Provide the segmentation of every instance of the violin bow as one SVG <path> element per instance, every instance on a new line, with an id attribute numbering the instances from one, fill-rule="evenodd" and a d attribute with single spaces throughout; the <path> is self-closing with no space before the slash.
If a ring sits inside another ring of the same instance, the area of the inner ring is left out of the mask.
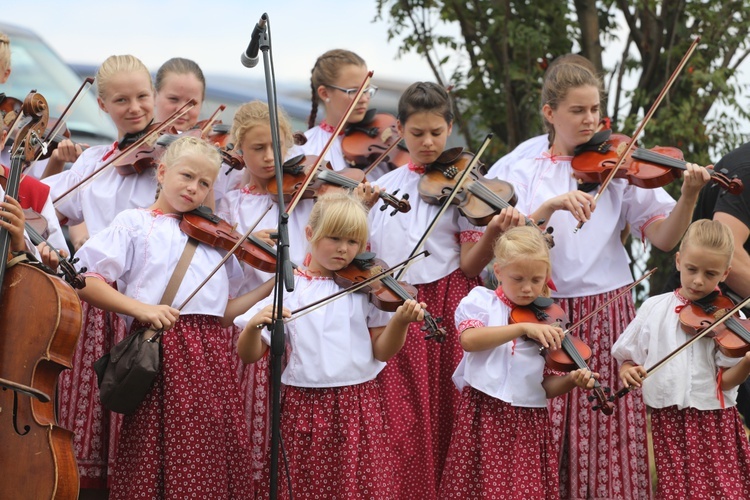
<path id="1" fill-rule="evenodd" d="M 271 204 L 266 209 L 255 222 L 234 245 L 214 268 L 206 277 L 177 308 L 180 312 L 187 304 L 205 285 L 237 250 L 241 245 L 250 235 L 265 216 L 271 209 Z M 156 341 L 163 333 L 163 329 L 160 329 L 146 341 L 152 342 Z"/>
<path id="2" fill-rule="evenodd" d="M 363 172 L 365 176 L 384 160 L 388 156 L 392 150 L 396 148 L 400 142 L 402 138 L 400 134 L 396 134 L 393 142 L 383 153 L 370 164 Z"/>
<path id="3" fill-rule="evenodd" d="M 65 122 L 64 118 L 68 113 L 73 111 L 81 102 L 78 98 L 84 90 L 85 86 L 94 84 L 94 79 L 90 77 L 87 77 L 66 107 L 58 118 L 55 127 L 52 129 L 45 135 L 41 145 L 40 151 L 30 164 L 34 164 L 42 155 L 46 154 L 48 146 L 52 138 L 54 138 L 63 126 Z"/>
<path id="4" fill-rule="evenodd" d="M 620 155 L 617 162 L 600 186 L 594 198 L 595 204 L 603 193 L 606 188 L 614 178 L 623 163 L 629 156 L 635 147 L 636 140 L 652 117 L 668 92 L 676 79 L 697 47 L 701 37 L 697 36 L 694 40 L 666 83 L 649 110 L 634 132 L 631 140 Z M 575 234 L 583 227 L 584 222 L 580 221 L 574 231 Z"/>
<path id="5" fill-rule="evenodd" d="M 218 115 L 226 109 L 226 105 L 220 104 L 218 108 L 214 112 L 206 121 L 205 126 L 201 130 L 201 137 L 204 137 L 210 130 L 214 123 L 217 119 Z"/>
<path id="6" fill-rule="evenodd" d="M 717 320 L 698 334 L 691 338 L 675 350 L 646 370 L 646 378 L 655 372 L 676 356 L 719 326 L 732 317 L 745 306 L 750 303 L 750 295 L 730 310 L 723 316 Z M 616 393 L 617 398 L 621 398 L 630 392 L 635 387 L 625 387 Z"/>
<path id="7" fill-rule="evenodd" d="M 357 103 L 363 94 L 366 87 L 369 83 L 373 75 L 373 71 L 369 71 L 362 82 L 355 95 L 352 99 L 346 111 L 335 128 L 332 135 L 321 152 L 313 166 L 307 174 L 304 180 L 299 187 L 297 192 L 290 202 L 286 209 L 286 213 L 290 214 L 296 206 L 305 190 L 309 185 L 318 169 L 324 161 L 325 154 L 327 155 L 335 140 L 343 129 L 348 119 L 352 113 Z"/>
<path id="8" fill-rule="evenodd" d="M 319 300 L 299 308 L 291 312 L 292 317 L 285 319 L 284 322 L 287 323 L 307 314 L 340 298 L 355 292 L 393 272 L 395 270 L 403 267 L 416 259 L 428 257 L 431 254 L 426 250 L 409 257 L 400 263 L 395 265 L 390 268 L 369 277 L 345 289 L 341 290 Z M 258 326 L 262 329 L 262 324 Z"/>
<path id="9" fill-rule="evenodd" d="M 410 257 L 416 255 L 424 244 L 439 220 L 447 210 L 452 201 L 461 189 L 467 177 L 479 161 L 479 159 L 487 147 L 493 136 L 491 132 L 485 138 L 478 151 L 464 170 L 459 176 L 453 188 L 450 193 L 445 199 L 438 212 L 412 251 Z M 399 273 L 396 277 L 397 282 L 403 276 L 408 269 L 409 265 L 406 265 Z"/>
<path id="10" fill-rule="evenodd" d="M 106 168 L 115 163 L 121 158 L 154 138 L 173 123 L 184 114 L 197 104 L 197 100 L 191 99 L 169 117 L 157 128 L 139 138 L 113 158 L 107 161 L 93 172 L 59 196 L 53 200 L 53 205 L 57 205 L 61 201 L 84 184 L 90 182 Z"/>
<path id="11" fill-rule="evenodd" d="M 614 296 L 599 306 L 572 325 L 566 328 L 563 333 L 566 334 L 576 329 L 595 315 L 600 311 L 631 290 L 641 282 L 654 273 L 658 268 L 655 267 L 646 273 L 637 280 L 619 292 Z"/>

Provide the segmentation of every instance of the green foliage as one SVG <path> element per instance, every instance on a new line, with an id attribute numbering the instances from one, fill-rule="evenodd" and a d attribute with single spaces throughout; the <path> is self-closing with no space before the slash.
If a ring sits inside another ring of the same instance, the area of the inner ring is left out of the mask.
<path id="1" fill-rule="evenodd" d="M 607 105 L 615 130 L 631 134 L 655 100 L 695 37 L 700 35 L 702 41 L 639 139 L 641 146 L 668 145 L 680 147 L 687 160 L 702 164 L 714 163 L 723 154 L 747 140 L 746 124 L 750 116 L 740 100 L 748 86 L 737 81 L 737 67 L 747 57 L 750 28 L 750 0 L 545 0 L 377 0 L 378 18 L 387 18 L 391 24 L 389 39 L 399 40 L 401 54 L 413 51 L 422 55 L 432 67 L 436 80 L 443 85 L 453 84 L 458 111 L 456 124 L 471 149 L 490 131 L 496 136 L 485 158 L 498 158 L 527 138 L 543 132 L 539 96 L 545 66 L 555 57 L 574 51 L 588 57 L 602 73 L 608 93 Z M 671 267 L 671 256 L 658 251 L 649 252 L 639 241 L 630 245 L 636 274 L 659 264 L 661 274 L 651 280 L 655 292 Z M 602 46 L 616 43 L 623 49 L 602 61 Z M 679 196 L 679 182 L 667 187 L 673 196 Z M 628 89 L 627 81 L 638 81 Z"/>

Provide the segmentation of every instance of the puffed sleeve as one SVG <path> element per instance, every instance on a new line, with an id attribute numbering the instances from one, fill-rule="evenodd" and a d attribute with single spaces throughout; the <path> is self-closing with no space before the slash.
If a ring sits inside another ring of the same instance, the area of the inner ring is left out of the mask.
<path id="1" fill-rule="evenodd" d="M 455 324 L 459 334 L 465 330 L 471 328 L 480 328 L 489 325 L 489 312 L 491 305 L 493 292 L 482 287 L 477 287 L 461 300 L 455 312 Z"/>
<path id="2" fill-rule="evenodd" d="M 70 169 L 41 180 L 50 186 L 50 197 L 54 200 L 82 181 L 88 175 L 103 153 L 108 148 L 101 146 L 95 146 L 83 152 Z M 81 186 L 56 204 L 55 209 L 68 219 L 66 223 L 73 226 L 84 221 L 81 194 L 87 186 Z"/>
<path id="3" fill-rule="evenodd" d="M 626 361 L 629 361 L 642 366 L 647 360 L 649 340 L 651 333 L 648 320 L 651 309 L 648 299 L 642 306 L 635 317 L 613 345 L 611 351 L 614 358 L 621 364 Z"/>
<path id="4" fill-rule="evenodd" d="M 87 275 L 97 275 L 109 282 L 113 282 L 125 276 L 133 266 L 134 242 L 139 229 L 124 223 L 122 212 L 115 219 L 112 224 L 92 237 L 77 251 L 75 256 L 79 259 L 77 266 L 80 268 L 87 267 Z"/>
<path id="5" fill-rule="evenodd" d="M 633 233 L 641 239 L 644 239 L 644 231 L 648 225 L 657 220 L 665 218 L 671 213 L 676 203 L 674 199 L 662 188 L 652 189 L 643 189 L 629 184 L 625 189 L 623 193 L 623 212 L 627 221 L 630 223 Z"/>

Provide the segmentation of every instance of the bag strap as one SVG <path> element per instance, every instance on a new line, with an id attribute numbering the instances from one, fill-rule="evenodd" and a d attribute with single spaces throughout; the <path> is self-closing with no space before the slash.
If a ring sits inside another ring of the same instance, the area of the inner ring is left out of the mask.
<path id="1" fill-rule="evenodd" d="M 188 240 L 175 268 L 159 303 L 163 305 L 170 305 L 174 299 L 199 243 L 196 239 L 188 236 Z M 149 342 L 159 342 L 162 332 L 154 330 L 153 328 L 149 328 L 142 333 L 142 338 Z"/>
<path id="2" fill-rule="evenodd" d="M 188 240 L 180 258 L 171 276 L 160 302 L 163 305 L 170 305 L 174 299 L 181 283 L 184 277 L 199 243 L 196 239 L 188 236 Z"/>

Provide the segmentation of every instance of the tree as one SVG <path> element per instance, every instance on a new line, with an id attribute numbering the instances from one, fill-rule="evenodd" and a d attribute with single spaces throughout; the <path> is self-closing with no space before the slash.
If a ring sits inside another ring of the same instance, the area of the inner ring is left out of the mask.
<path id="1" fill-rule="evenodd" d="M 453 84 L 457 108 L 457 126 L 470 148 L 475 148 L 480 138 L 490 131 L 497 137 L 485 158 L 499 158 L 525 139 L 543 132 L 539 99 L 543 71 L 553 58 L 574 51 L 585 56 L 601 71 L 608 91 L 608 106 L 614 129 L 629 134 L 649 109 L 696 35 L 701 37 L 701 43 L 639 139 L 641 146 L 675 145 L 692 161 L 706 165 L 744 141 L 740 122 L 750 117 L 737 98 L 746 87 L 736 81 L 737 69 L 750 52 L 747 41 L 750 30 L 750 0 L 579 0 L 559 1 L 473 0 L 377 0 L 379 18 L 388 17 L 391 23 L 389 38 L 401 40 L 401 53 L 415 51 L 426 58 L 439 84 Z M 634 263 L 641 263 L 636 275 L 651 267 L 660 266 L 660 273 L 651 278 L 651 290 L 660 291 L 667 273 L 673 269 L 670 256 L 635 244 L 629 246 Z M 605 60 L 603 48 L 617 42 L 622 47 L 619 56 Z M 675 196 L 680 189 L 677 182 L 667 188 Z M 637 84 L 629 89 L 624 82 L 637 79 Z"/>

